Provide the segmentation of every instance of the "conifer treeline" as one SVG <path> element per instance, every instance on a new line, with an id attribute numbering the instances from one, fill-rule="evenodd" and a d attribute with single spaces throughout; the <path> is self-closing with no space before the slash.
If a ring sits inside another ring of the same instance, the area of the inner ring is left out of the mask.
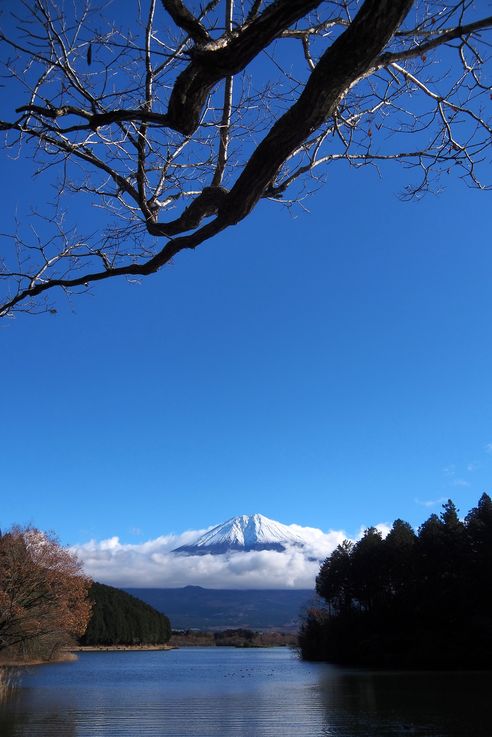
<path id="1" fill-rule="evenodd" d="M 344 541 L 323 563 L 316 581 L 316 591 L 327 604 L 309 611 L 300 632 L 299 643 L 303 659 L 376 666 L 430 667 L 490 667 L 492 662 L 492 500 L 484 494 L 462 522 L 452 501 L 446 503 L 440 516 L 433 514 L 420 526 L 417 535 L 408 523 L 397 519 L 385 540 L 375 528 L 369 528 L 356 544 Z"/>
<path id="2" fill-rule="evenodd" d="M 125 592 L 112 587 L 97 583 L 93 583 L 89 591 L 89 596 L 93 603 L 91 618 L 84 636 L 80 640 L 81 645 L 154 645 L 167 643 L 171 635 L 171 626 L 168 618 L 149 605 Z"/>

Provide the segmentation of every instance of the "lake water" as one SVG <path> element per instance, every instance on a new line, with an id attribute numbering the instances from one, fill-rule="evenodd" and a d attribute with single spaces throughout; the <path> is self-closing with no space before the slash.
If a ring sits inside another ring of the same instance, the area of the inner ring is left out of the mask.
<path id="1" fill-rule="evenodd" d="M 229 648 L 199 648 L 155 652 L 83 653 L 76 662 L 32 668 L 25 673 L 20 686 L 9 700 L 0 706 L 0 737 L 379 737 L 407 735 L 411 737 L 492 737 L 492 674 L 474 673 L 425 673 L 375 672 L 339 668 L 325 664 L 302 663 L 294 652 L 284 649 L 248 650 Z"/>

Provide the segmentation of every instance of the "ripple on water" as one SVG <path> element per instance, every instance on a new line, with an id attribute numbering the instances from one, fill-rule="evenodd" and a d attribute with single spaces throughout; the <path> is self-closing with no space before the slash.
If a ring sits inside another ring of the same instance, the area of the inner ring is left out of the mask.
<path id="1" fill-rule="evenodd" d="M 0 736 L 8 737 L 401 737 L 491 737 L 488 701 L 492 679 L 488 674 L 388 674 L 339 669 L 327 665 L 301 663 L 293 653 L 282 649 L 244 651 L 224 648 L 171 651 L 166 653 L 86 653 L 75 663 L 32 669 L 24 678 L 23 685 L 9 702 L 0 707 Z"/>

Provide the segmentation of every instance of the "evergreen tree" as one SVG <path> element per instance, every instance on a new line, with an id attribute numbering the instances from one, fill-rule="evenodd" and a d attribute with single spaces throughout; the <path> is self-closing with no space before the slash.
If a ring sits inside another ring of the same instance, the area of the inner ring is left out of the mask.
<path id="1" fill-rule="evenodd" d="M 334 611 L 344 611 L 350 608 L 352 603 L 351 576 L 350 570 L 351 562 L 351 555 L 353 544 L 345 539 L 324 562 L 316 579 L 316 590 L 319 595 L 326 600 L 330 609 Z"/>
<path id="2" fill-rule="evenodd" d="M 362 538 L 356 543 L 351 552 L 351 576 L 354 599 L 360 608 L 370 613 L 373 609 L 384 600 L 387 581 L 387 572 L 384 554 L 384 546 L 381 533 L 375 527 L 370 527 L 364 533 Z"/>
<path id="3" fill-rule="evenodd" d="M 352 664 L 433 667 L 489 667 L 492 656 L 492 596 L 490 586 L 490 573 L 492 565 L 492 499 L 485 493 L 462 523 L 451 499 L 444 504 L 440 516 L 433 514 L 420 526 L 417 536 L 407 521 L 396 520 L 385 541 L 376 529 L 370 527 L 355 545 L 346 541 L 327 558 L 321 567 L 316 583 L 317 592 L 328 603 L 326 608 L 310 610 L 301 629 L 299 643 L 304 658 Z"/>
<path id="4" fill-rule="evenodd" d="M 89 591 L 89 595 L 93 603 L 92 614 L 85 634 L 80 641 L 82 645 L 150 645 L 165 644 L 171 636 L 171 629 L 169 619 L 149 605 L 125 592 L 118 589 L 98 583 L 93 583 Z"/>

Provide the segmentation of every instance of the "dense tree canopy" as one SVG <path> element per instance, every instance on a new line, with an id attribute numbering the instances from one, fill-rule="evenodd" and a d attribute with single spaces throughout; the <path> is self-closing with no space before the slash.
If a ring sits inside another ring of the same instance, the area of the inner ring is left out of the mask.
<path id="1" fill-rule="evenodd" d="M 85 633 L 79 641 L 85 645 L 155 645 L 167 643 L 171 635 L 171 629 L 169 619 L 149 605 L 137 598 L 119 589 L 98 583 L 93 583 L 90 589 L 89 594 L 92 604 L 92 614 Z"/>
<path id="2" fill-rule="evenodd" d="M 53 536 L 30 527 L 25 528 L 15 527 L 0 536 L 0 654 L 5 655 L 8 650 L 8 657 L 51 659 L 65 645 L 84 633 L 89 618 L 91 606 L 87 594 L 89 581 L 81 572 L 81 566 L 75 555 L 61 546 Z"/>
<path id="3" fill-rule="evenodd" d="M 490 575 L 492 560 L 492 500 L 484 493 L 476 506 L 462 522 L 452 501 L 446 503 L 440 516 L 433 514 L 420 527 L 417 535 L 408 523 L 397 519 L 385 540 L 375 528 L 369 528 L 356 544 L 343 543 L 323 562 L 316 583 L 317 592 L 325 601 L 327 606 L 309 611 L 300 634 L 301 650 L 305 658 L 371 665 L 458 667 L 462 666 L 489 667 L 492 656 L 492 596 L 490 586 Z"/>
<path id="4" fill-rule="evenodd" d="M 4 239 L 0 315 L 49 309 L 53 287 L 76 292 L 114 276 L 138 277 L 157 271 L 183 249 L 193 249 L 248 216 L 262 198 L 292 204 L 318 185 L 328 167 L 344 162 L 355 165 L 401 161 L 409 167 L 408 196 L 426 192 L 440 172 L 454 170 L 474 186 L 484 186 L 480 169 L 487 160 L 491 140 L 490 89 L 486 74 L 492 17 L 481 13 L 484 4 L 462 0 L 449 4 L 420 0 L 211 0 L 207 3 L 157 0 L 97 8 L 88 0 L 71 3 L 37 0 L 12 4 L 12 16 L 4 11 L 1 60 L 12 106 L 0 122 L 7 156 L 32 159 L 33 171 L 57 181 L 54 212 L 42 211 L 39 227 L 19 215 L 18 230 Z M 96 232 L 86 232 L 71 216 L 70 200 L 62 204 L 71 192 L 107 216 Z"/>

